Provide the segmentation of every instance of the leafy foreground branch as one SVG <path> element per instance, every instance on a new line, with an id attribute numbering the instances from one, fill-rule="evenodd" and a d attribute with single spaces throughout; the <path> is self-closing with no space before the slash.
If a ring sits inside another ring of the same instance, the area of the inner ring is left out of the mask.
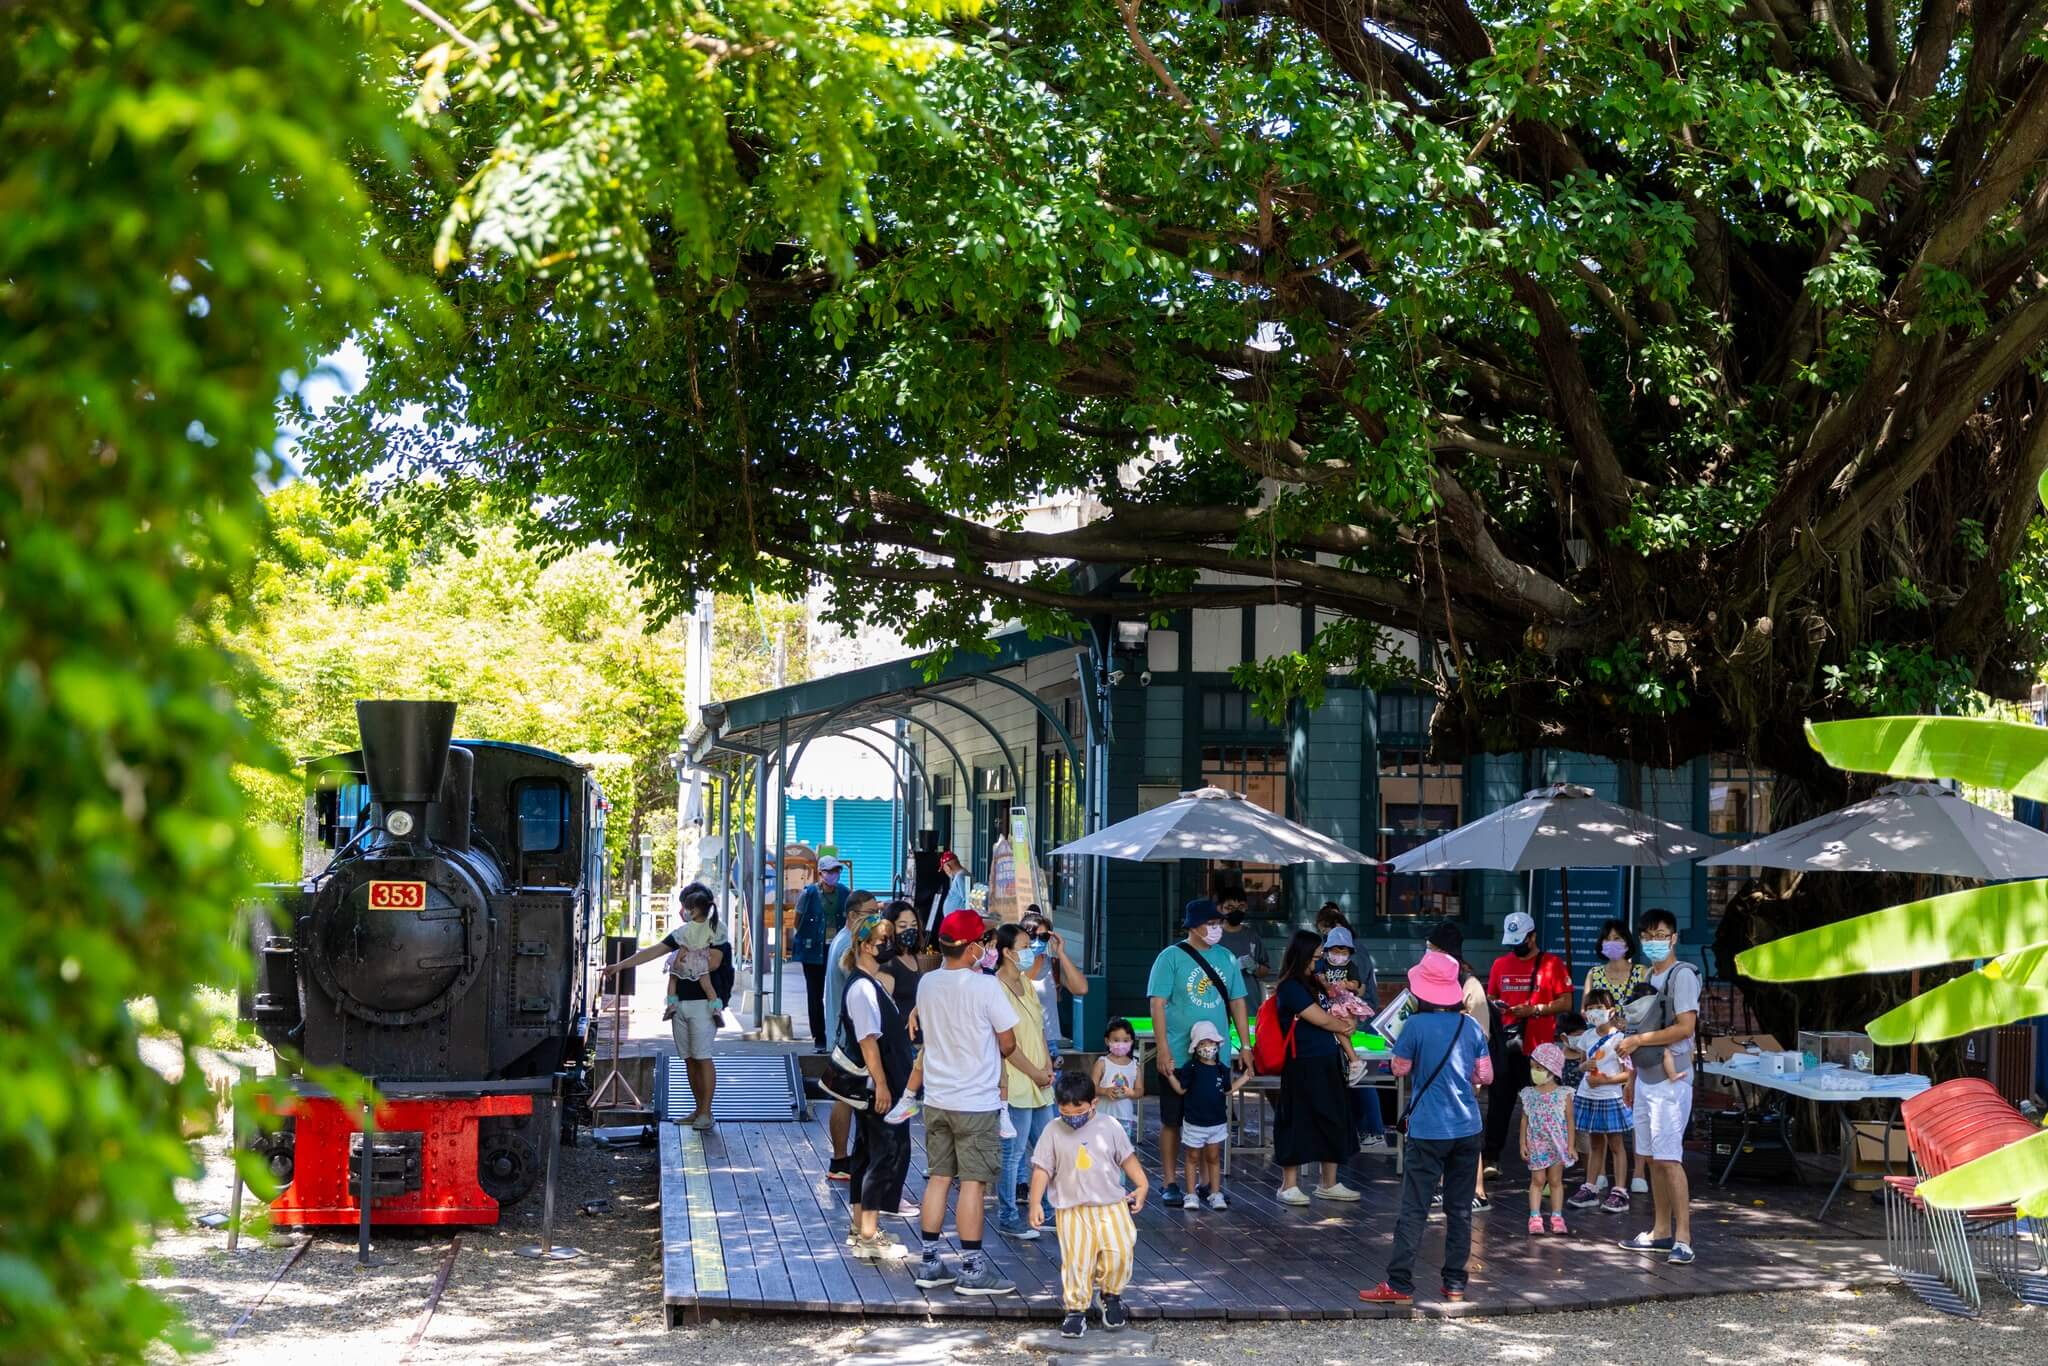
<path id="1" fill-rule="evenodd" d="M 1810 769 L 1799 719 L 1849 710 L 1949 707 L 1973 687 L 2011 696 L 2043 657 L 2041 529 L 2026 495 L 2048 462 L 2042 363 L 2048 336 L 2048 67 L 2039 5 L 1796 6 L 1709 0 L 1509 6 L 1453 0 L 1349 8 L 1305 0 L 1113 6 L 1022 0 L 981 17 L 902 13 L 890 32 L 946 57 L 915 69 L 917 104 L 878 102 L 857 134 L 870 166 L 851 236 L 820 235 L 787 198 L 844 152 L 791 107 L 742 106 L 716 139 L 741 185 L 709 220 L 674 213 L 667 196 L 696 172 L 664 140 L 664 115 L 699 103 L 672 75 L 707 59 L 671 32 L 628 33 L 625 8 L 588 12 L 604 62 L 542 65 L 567 111 L 530 155 L 524 104 L 465 104 L 446 121 L 468 189 L 406 180 L 390 230 L 422 262 L 450 240 L 469 253 L 440 278 L 467 326 L 455 345 L 380 344 L 371 388 L 314 435 L 322 469 L 464 469 L 542 508 L 560 545 L 613 541 L 672 610 L 704 584 L 793 594 L 814 575 L 835 585 L 841 617 L 892 624 L 923 644 L 971 641 L 1010 617 L 1051 629 L 1093 609 L 1071 567 L 1127 568 L 1132 611 L 1242 605 L 1255 578 L 1263 601 L 1316 609 L 1331 627 L 1306 654 L 1249 679 L 1277 703 L 1397 631 L 1431 634 L 1461 677 L 1437 738 L 1446 749 L 1548 744 L 1669 762 L 1717 745 Z M 1005 514 L 1055 495 L 1098 499 L 1108 516 L 1071 532 L 1025 533 Z M 427 424 L 393 432 L 380 418 L 419 403 Z"/>

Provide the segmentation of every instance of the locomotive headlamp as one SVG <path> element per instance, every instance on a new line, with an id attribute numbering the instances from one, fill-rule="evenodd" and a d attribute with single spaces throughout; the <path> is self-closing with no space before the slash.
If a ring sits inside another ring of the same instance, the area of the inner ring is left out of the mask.
<path id="1" fill-rule="evenodd" d="M 391 811 L 386 818 L 385 827 L 392 836 L 402 838 L 410 835 L 414 828 L 414 818 L 409 812 L 401 809 Z"/>

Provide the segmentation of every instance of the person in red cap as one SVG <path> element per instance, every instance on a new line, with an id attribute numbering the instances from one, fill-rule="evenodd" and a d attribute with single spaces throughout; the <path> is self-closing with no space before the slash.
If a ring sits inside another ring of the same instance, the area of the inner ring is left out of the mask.
<path id="1" fill-rule="evenodd" d="M 1413 1303 L 1414 1263 L 1433 1197 L 1442 1191 L 1445 1216 L 1445 1248 L 1442 1276 L 1443 1297 L 1454 1302 L 1465 1298 L 1471 1242 L 1471 1200 L 1480 1161 L 1484 1125 L 1474 1089 L 1492 1082 L 1493 1073 L 1484 1033 L 1464 1011 L 1464 992 L 1456 959 L 1431 949 L 1407 975 L 1415 1009 L 1400 1029 L 1392 1070 L 1409 1081 L 1405 1174 L 1386 1281 L 1360 1293 L 1361 1301 L 1397 1305 Z"/>
<path id="2" fill-rule="evenodd" d="M 940 870 L 948 880 L 948 886 L 941 908 L 942 913 L 947 915 L 970 908 L 970 896 L 972 889 L 972 879 L 959 858 L 951 849 L 942 852 L 940 856 Z"/>
<path id="3" fill-rule="evenodd" d="M 1000 1178 L 1002 1159 L 1001 1117 L 1005 1107 L 1001 1089 L 1003 1061 L 1015 1051 L 1018 1016 L 1002 984 L 977 969 L 988 932 L 979 914 L 963 908 L 949 913 L 938 926 L 942 968 L 924 975 L 918 983 L 917 1014 L 921 1038 L 927 1166 L 921 1217 L 922 1255 L 915 1274 L 916 1284 L 927 1289 L 950 1284 L 962 1296 L 999 1296 L 1016 1292 L 982 1250 L 983 1192 Z M 941 1255 L 940 1248 L 949 1190 L 956 1178 L 960 1183 L 955 1224 L 963 1259 L 957 1275 Z"/>

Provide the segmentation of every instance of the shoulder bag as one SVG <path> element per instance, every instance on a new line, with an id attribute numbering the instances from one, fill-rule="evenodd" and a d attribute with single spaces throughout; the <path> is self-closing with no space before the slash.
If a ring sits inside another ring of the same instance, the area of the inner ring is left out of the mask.
<path id="1" fill-rule="evenodd" d="M 1422 1085 L 1411 1094 L 1405 1107 L 1395 1126 L 1397 1132 L 1405 1136 L 1408 1131 L 1409 1120 L 1419 1102 L 1435 1083 L 1462 1040 L 1464 1026 L 1469 1017 L 1460 1012 L 1457 1026 L 1452 1039 L 1443 1056 Z"/>

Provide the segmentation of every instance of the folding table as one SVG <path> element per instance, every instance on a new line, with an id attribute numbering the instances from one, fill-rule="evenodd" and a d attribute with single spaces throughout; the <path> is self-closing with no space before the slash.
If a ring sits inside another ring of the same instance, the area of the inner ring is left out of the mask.
<path id="1" fill-rule="evenodd" d="M 1854 1163 L 1856 1131 L 1847 1114 L 1847 1104 L 1862 1101 L 1889 1102 L 1895 1114 L 1886 1119 L 1882 1141 L 1887 1173 L 1890 1169 L 1890 1130 L 1903 1124 L 1895 1113 L 1899 1104 L 1928 1089 L 1930 1080 L 1919 1074 L 1876 1075 L 1854 1072 L 1832 1063 L 1794 1073 L 1766 1073 L 1755 1064 L 1706 1063 L 1699 1066 L 1701 1073 L 1734 1081 L 1738 1088 L 1757 1087 L 1820 1103 L 1836 1105 L 1842 1143 L 1839 1171 L 1819 1214 L 1823 1219 Z M 1753 1128 L 1754 1097 L 1744 1094 L 1744 1124 L 1728 1161 L 1715 1184 L 1727 1185 Z M 1858 1089 L 1831 1087 L 1819 1079 L 1832 1073 L 1860 1077 L 1866 1084 Z M 1784 1138 L 1784 1109 L 1780 1106 L 1779 1128 Z M 1788 1137 L 1785 1148 L 1792 1150 Z"/>

